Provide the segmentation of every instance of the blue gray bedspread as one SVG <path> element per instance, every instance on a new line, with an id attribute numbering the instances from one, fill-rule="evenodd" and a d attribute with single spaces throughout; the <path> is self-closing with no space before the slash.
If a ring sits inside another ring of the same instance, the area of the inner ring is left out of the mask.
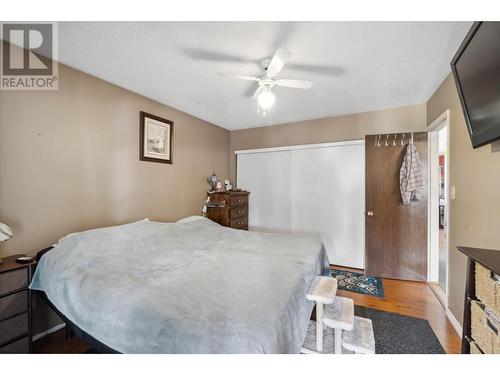
<path id="1" fill-rule="evenodd" d="M 177 223 L 164 223 L 144 221 L 118 226 L 87 231 L 66 237 L 40 260 L 30 288 L 44 291 L 55 307 L 80 328 L 109 347 L 124 353 L 298 353 L 305 337 L 313 305 L 304 297 L 313 275 L 329 274 L 327 256 L 320 239 L 315 237 L 268 234 L 230 229 L 201 218 Z"/>

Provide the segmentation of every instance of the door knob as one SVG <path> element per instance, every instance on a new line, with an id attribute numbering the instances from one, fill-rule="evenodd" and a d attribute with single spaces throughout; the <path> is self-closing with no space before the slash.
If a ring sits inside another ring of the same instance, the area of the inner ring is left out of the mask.
<path id="1" fill-rule="evenodd" d="M 369 211 L 368 210 L 367 215 L 371 217 L 374 216 L 374 212 L 373 211 Z"/>

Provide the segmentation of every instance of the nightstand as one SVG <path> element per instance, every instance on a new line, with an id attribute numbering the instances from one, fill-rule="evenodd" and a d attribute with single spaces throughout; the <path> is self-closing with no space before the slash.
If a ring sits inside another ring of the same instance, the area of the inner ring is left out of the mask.
<path id="1" fill-rule="evenodd" d="M 26 264 L 17 263 L 15 259 L 25 255 L 21 254 L 16 254 L 4 259 L 4 263 L 0 264 L 0 353 L 17 353 L 22 354 L 31 353 L 32 336 L 31 333 L 31 292 L 28 288 L 36 261 Z"/>

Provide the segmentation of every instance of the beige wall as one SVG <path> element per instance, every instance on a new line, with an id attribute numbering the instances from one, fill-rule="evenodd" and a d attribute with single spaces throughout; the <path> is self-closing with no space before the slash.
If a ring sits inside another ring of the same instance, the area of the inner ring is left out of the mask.
<path id="1" fill-rule="evenodd" d="M 231 131 L 230 136 L 230 175 L 233 182 L 235 180 L 236 172 L 236 159 L 234 155 L 234 150 L 318 143 L 346 140 L 363 139 L 365 135 L 370 134 L 426 130 L 426 108 L 425 104 L 416 105 L 348 115 L 280 125 Z"/>
<path id="2" fill-rule="evenodd" d="M 33 254 L 38 250 L 53 243 L 69 232 L 123 223 L 148 217 L 155 220 L 169 221 L 200 212 L 207 188 L 206 177 L 214 170 L 224 178 L 228 172 L 229 131 L 68 67 L 59 65 L 59 91 L 0 91 L 0 220 L 13 226 L 14 236 L 11 240 L 0 244 L 0 256 L 15 253 Z M 174 121 L 173 165 L 139 161 L 139 113 L 142 110 Z"/>
<path id="3" fill-rule="evenodd" d="M 500 232 L 499 228 L 500 216 L 500 176 L 499 172 L 500 160 L 500 141 L 474 150 L 471 145 L 462 110 L 452 76 L 450 74 L 427 103 L 427 120 L 429 124 L 446 110 L 450 109 L 450 129 L 449 152 L 450 186 L 455 186 L 456 198 L 450 201 L 450 213 L 449 229 L 450 233 L 449 266 L 449 308 L 458 320 L 462 323 L 466 264 L 466 257 L 456 250 L 458 245 L 500 249 Z"/>

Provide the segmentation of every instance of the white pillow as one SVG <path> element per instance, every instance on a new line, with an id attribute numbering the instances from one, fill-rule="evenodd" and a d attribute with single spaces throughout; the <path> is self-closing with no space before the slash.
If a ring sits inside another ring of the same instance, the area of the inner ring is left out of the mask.
<path id="1" fill-rule="evenodd" d="M 195 221 L 200 220 L 208 220 L 208 219 L 202 216 L 196 215 L 192 215 L 194 216 L 189 216 L 185 218 L 179 220 L 175 223 L 186 223 Z"/>

